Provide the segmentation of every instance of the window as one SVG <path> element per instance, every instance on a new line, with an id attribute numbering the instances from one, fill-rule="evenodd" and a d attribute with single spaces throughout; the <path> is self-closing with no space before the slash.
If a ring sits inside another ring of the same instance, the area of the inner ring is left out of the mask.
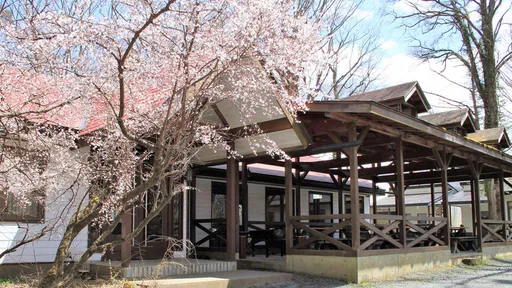
<path id="1" fill-rule="evenodd" d="M 345 195 L 345 213 L 347 214 L 351 214 L 351 200 L 350 195 Z M 359 199 L 359 204 L 360 214 L 364 214 L 364 196 L 360 196 Z"/>
<path id="2" fill-rule="evenodd" d="M 211 208 L 211 219 L 226 219 L 226 198 L 227 184 L 224 182 L 212 182 L 211 187 L 211 199 L 212 203 Z M 239 203 L 239 223 L 242 223 L 242 216 L 241 218 L 243 208 L 241 204 L 243 199 L 240 196 Z M 217 226 L 216 223 L 212 223 L 212 227 Z M 240 185 L 239 191 L 242 189 Z M 221 224 L 225 226 L 225 223 Z"/>
<path id="3" fill-rule="evenodd" d="M 309 192 L 309 215 L 327 215 L 333 213 L 333 205 L 332 194 L 330 193 L 313 192 Z M 318 220 L 313 222 L 321 222 L 332 223 L 332 219 L 328 219 L 324 220 Z"/>
<path id="4" fill-rule="evenodd" d="M 0 193 L 0 221 L 25 222 L 33 223 L 42 222 L 44 218 L 44 205 L 41 200 L 43 196 L 41 192 L 33 192 L 29 200 L 24 203 L 20 204 L 20 201 L 13 195 L 9 193 Z"/>

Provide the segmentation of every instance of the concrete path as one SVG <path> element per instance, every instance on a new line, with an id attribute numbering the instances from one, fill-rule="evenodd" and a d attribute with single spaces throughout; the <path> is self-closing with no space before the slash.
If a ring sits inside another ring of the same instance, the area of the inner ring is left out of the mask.
<path id="1" fill-rule="evenodd" d="M 176 276 L 171 279 L 145 280 L 143 281 L 133 281 L 134 283 L 143 287 L 174 288 L 229 288 L 233 287 L 240 288 L 246 288 L 266 285 L 274 283 L 281 283 L 289 281 L 292 279 L 292 274 L 286 273 L 273 272 L 249 270 L 239 270 L 235 271 L 185 275 Z"/>

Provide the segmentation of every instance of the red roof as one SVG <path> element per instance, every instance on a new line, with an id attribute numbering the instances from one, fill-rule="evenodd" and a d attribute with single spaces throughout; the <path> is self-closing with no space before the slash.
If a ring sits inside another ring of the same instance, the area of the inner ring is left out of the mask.
<path id="1" fill-rule="evenodd" d="M 65 77 L 48 77 L 42 74 L 8 68 L 4 68 L 0 73 L 0 113 L 7 114 L 17 114 L 33 122 L 43 123 L 78 129 L 83 125 L 84 120 L 89 114 L 86 108 L 88 106 L 68 89 L 65 84 Z"/>

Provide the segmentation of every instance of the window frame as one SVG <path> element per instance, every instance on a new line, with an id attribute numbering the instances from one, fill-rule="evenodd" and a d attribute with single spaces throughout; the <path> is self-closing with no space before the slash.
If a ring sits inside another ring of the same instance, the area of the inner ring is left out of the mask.
<path id="1" fill-rule="evenodd" d="M 21 215 L 15 214 L 11 212 L 6 211 L 8 207 L 7 206 L 7 196 L 6 191 L 0 191 L 0 222 L 12 222 L 35 223 L 44 223 L 45 217 L 45 201 L 41 202 L 31 198 L 31 201 L 35 201 L 37 209 L 37 215 Z"/>

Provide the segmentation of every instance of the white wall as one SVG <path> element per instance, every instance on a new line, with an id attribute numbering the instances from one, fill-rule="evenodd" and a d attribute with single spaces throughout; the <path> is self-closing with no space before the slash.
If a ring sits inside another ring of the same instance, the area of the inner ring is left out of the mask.
<path id="1" fill-rule="evenodd" d="M 40 231 L 47 225 L 53 223 L 57 223 L 55 230 L 38 240 L 20 247 L 16 251 L 9 254 L 0 259 L 0 264 L 7 263 L 37 263 L 53 262 L 55 257 L 58 246 L 65 227 L 73 212 L 76 211 L 76 206 L 84 192 L 86 187 L 74 186 L 78 189 L 75 190 L 77 198 L 73 198 L 72 192 L 67 192 L 61 195 L 56 194 L 53 199 L 47 199 L 45 209 L 44 223 L 38 224 L 27 224 L 19 223 L 7 222 L 0 222 L 0 251 L 4 251 L 8 248 L 13 246 L 24 237 L 27 230 L 32 234 L 36 234 Z M 71 247 L 70 251 L 72 258 L 77 259 L 87 248 L 87 228 L 85 228 L 76 238 Z M 64 186 L 68 183 L 72 183 L 72 178 L 68 176 L 57 180 Z M 89 150 L 88 146 L 78 150 L 82 155 L 86 155 Z M 75 199 L 69 207 L 64 210 L 65 205 L 69 203 L 71 199 Z"/>

